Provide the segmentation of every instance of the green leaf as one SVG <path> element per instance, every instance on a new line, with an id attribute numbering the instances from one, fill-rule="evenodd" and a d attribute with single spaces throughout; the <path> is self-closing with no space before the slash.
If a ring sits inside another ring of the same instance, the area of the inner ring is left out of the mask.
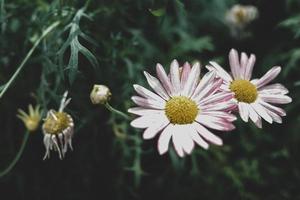
<path id="1" fill-rule="evenodd" d="M 154 9 L 156 10 L 150 9 L 149 10 L 153 16 L 157 17 L 161 17 L 161 16 L 165 15 L 166 11 L 165 8 L 160 8 L 158 9 Z"/>

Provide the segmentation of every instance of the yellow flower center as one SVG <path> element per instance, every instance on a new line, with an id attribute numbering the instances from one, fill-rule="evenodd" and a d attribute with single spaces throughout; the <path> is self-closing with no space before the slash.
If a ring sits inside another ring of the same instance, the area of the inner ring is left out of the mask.
<path id="1" fill-rule="evenodd" d="M 46 119 L 44 125 L 44 129 L 47 133 L 52 134 L 56 134 L 61 133 L 64 129 L 68 128 L 70 121 L 70 120 L 67 114 L 63 112 L 53 112 L 53 116 L 51 113 Z"/>
<path id="2" fill-rule="evenodd" d="M 165 111 L 166 115 L 172 124 L 188 124 L 193 123 L 195 119 L 198 114 L 199 110 L 195 102 L 193 101 L 189 98 L 183 96 L 179 96 L 171 98 L 166 104 L 165 109 Z"/>
<path id="3" fill-rule="evenodd" d="M 240 22 L 242 24 L 246 22 L 246 11 L 244 9 L 240 8 L 240 9 L 236 11 L 235 15 L 239 24 Z"/>
<path id="4" fill-rule="evenodd" d="M 235 98 L 240 102 L 251 103 L 255 101 L 257 97 L 257 89 L 250 81 L 246 80 L 234 80 L 230 85 L 230 90 L 235 93 Z"/>

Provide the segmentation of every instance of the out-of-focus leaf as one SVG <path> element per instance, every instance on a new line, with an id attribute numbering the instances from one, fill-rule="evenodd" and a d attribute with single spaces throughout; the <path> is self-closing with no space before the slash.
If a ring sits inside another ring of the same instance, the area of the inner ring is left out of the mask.
<path id="1" fill-rule="evenodd" d="M 166 12 L 165 8 L 161 8 L 157 9 L 149 9 L 150 13 L 154 16 L 156 17 L 160 17 L 164 15 L 165 15 Z"/>

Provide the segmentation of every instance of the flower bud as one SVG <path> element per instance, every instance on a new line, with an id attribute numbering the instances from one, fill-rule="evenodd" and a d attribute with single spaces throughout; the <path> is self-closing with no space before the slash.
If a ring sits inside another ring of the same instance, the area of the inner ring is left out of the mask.
<path id="1" fill-rule="evenodd" d="M 32 132 L 36 130 L 38 127 L 41 119 L 41 115 L 40 111 L 39 106 L 36 106 L 34 109 L 31 104 L 30 106 L 29 104 L 28 109 L 29 110 L 28 114 L 23 111 L 23 110 L 20 109 L 19 108 L 17 117 L 22 120 L 24 124 L 28 131 Z"/>
<path id="2" fill-rule="evenodd" d="M 90 95 L 90 98 L 93 104 L 104 104 L 110 100 L 112 94 L 111 94 L 110 90 L 107 86 L 103 85 L 94 85 L 93 89 Z"/>

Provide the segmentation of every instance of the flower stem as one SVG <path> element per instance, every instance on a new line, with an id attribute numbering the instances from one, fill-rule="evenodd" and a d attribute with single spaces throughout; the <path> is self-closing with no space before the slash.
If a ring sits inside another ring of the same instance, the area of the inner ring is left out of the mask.
<path id="1" fill-rule="evenodd" d="M 13 160 L 7 167 L 6 169 L 0 172 L 0 178 L 1 178 L 11 171 L 12 169 L 19 160 L 23 152 L 28 140 L 30 134 L 29 131 L 27 131 L 24 136 L 21 147 L 20 148 L 17 154 Z"/>
<path id="2" fill-rule="evenodd" d="M 18 67 L 14 74 L 13 75 L 5 85 L 3 89 L 1 90 L 0 95 L 0 99 L 2 98 L 4 94 L 16 78 L 19 74 L 28 60 L 29 59 L 36 48 L 45 36 L 46 36 L 55 28 L 61 23 L 57 21 L 58 22 L 55 22 L 48 27 L 36 41 L 32 47 L 29 51 L 26 56 Z"/>
<path id="3" fill-rule="evenodd" d="M 121 116 L 127 120 L 130 120 L 130 117 L 126 114 L 114 108 L 108 103 L 106 103 L 105 106 L 107 109 L 113 113 L 114 113 Z"/>

